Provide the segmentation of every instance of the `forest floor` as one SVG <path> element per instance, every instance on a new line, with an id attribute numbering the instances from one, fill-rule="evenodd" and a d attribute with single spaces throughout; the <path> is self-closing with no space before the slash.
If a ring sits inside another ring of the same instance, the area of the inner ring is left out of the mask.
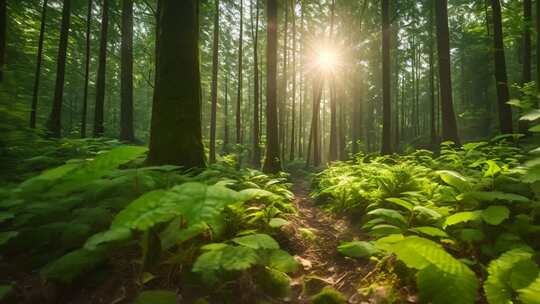
<path id="1" fill-rule="evenodd" d="M 333 213 L 322 210 L 318 207 L 310 196 L 310 185 L 304 176 L 295 176 L 293 180 L 292 190 L 295 195 L 295 202 L 298 212 L 288 218 L 290 224 L 284 230 L 287 237 L 284 246 L 298 261 L 302 268 L 293 278 L 294 299 L 291 299 L 293 303 L 309 303 L 309 299 L 312 294 L 318 292 L 323 286 L 329 286 L 343 293 L 351 303 L 359 303 L 363 300 L 357 292 L 359 282 L 373 267 L 370 263 L 344 257 L 338 253 L 336 249 L 341 242 L 362 238 L 362 234 L 359 229 L 354 227 L 348 218 L 338 216 Z"/>

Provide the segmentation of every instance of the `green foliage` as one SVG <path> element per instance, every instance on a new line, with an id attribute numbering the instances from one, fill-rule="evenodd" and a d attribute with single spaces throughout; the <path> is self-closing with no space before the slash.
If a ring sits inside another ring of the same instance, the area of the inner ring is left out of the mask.
<path id="1" fill-rule="evenodd" d="M 14 288 L 10 285 L 0 285 L 0 301 L 4 300 L 5 299 L 12 293 L 13 289 Z"/>
<path id="2" fill-rule="evenodd" d="M 69 253 L 45 266 L 40 273 L 42 278 L 46 280 L 53 280 L 65 283 L 69 283 L 82 274 L 94 268 L 105 261 L 106 257 L 106 251 L 102 249 L 95 250 L 80 249 Z"/>
<path id="3" fill-rule="evenodd" d="M 352 242 L 345 242 L 339 245 L 337 249 L 343 255 L 351 257 L 360 258 L 369 257 L 377 254 L 381 251 L 372 244 L 368 242 L 362 241 L 354 241 Z"/>
<path id="4" fill-rule="evenodd" d="M 177 303 L 177 297 L 175 292 L 164 290 L 153 290 L 149 291 L 145 291 L 139 294 L 135 301 L 135 304 L 173 304 Z"/>
<path id="5" fill-rule="evenodd" d="M 343 304 L 347 303 L 347 301 L 343 294 L 342 294 L 338 291 L 330 287 L 325 287 L 319 293 L 312 297 L 312 303 L 315 304 Z"/>

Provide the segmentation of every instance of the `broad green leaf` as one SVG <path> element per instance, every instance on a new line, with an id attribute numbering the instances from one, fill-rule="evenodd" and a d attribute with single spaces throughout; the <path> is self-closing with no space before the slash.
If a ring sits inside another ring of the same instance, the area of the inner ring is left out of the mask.
<path id="1" fill-rule="evenodd" d="M 386 201 L 402 207 L 406 209 L 407 210 L 411 211 L 413 207 L 413 204 L 405 200 L 398 198 L 387 198 Z"/>
<path id="2" fill-rule="evenodd" d="M 95 250 L 99 245 L 111 242 L 126 240 L 132 236 L 132 232 L 129 228 L 121 227 L 117 227 L 119 228 L 114 228 L 94 235 L 87 240 L 84 247 L 89 250 Z"/>
<path id="3" fill-rule="evenodd" d="M 454 187 L 455 188 L 460 191 L 463 192 L 470 190 L 471 186 L 471 185 L 464 176 L 454 171 L 446 170 L 439 170 L 441 171 L 437 171 L 437 172 L 443 181 L 447 184 Z"/>
<path id="4" fill-rule="evenodd" d="M 402 214 L 395 210 L 389 209 L 380 208 L 371 211 L 367 213 L 368 215 L 382 217 L 388 220 L 389 222 L 397 224 L 402 224 L 406 225 L 407 221 Z"/>
<path id="5" fill-rule="evenodd" d="M 278 228 L 289 224 L 290 223 L 286 220 L 282 218 L 272 218 L 269 222 L 269 226 L 273 228 Z"/>
<path id="6" fill-rule="evenodd" d="M 511 287 L 515 290 L 521 289 L 526 287 L 533 283 L 537 277 L 539 273 L 539 269 L 536 263 L 532 260 L 521 260 L 514 265 L 511 271 L 510 278 Z"/>
<path id="7" fill-rule="evenodd" d="M 445 227 L 471 221 L 476 221 L 480 219 L 483 212 L 479 211 L 466 211 L 464 212 L 459 212 L 447 217 L 443 226 Z"/>
<path id="8" fill-rule="evenodd" d="M 448 234 L 442 230 L 435 227 L 426 226 L 422 227 L 415 227 L 408 230 L 415 232 L 416 233 L 422 234 L 433 237 L 448 237 Z"/>
<path id="9" fill-rule="evenodd" d="M 370 236 L 377 236 L 377 237 L 395 234 L 399 234 L 403 231 L 402 230 L 401 228 L 396 226 L 384 224 L 380 224 L 382 225 L 377 225 L 371 228 L 369 232 Z"/>
<path id="10" fill-rule="evenodd" d="M 0 224 L 8 220 L 13 219 L 15 215 L 13 213 L 9 212 L 0 212 Z"/>
<path id="11" fill-rule="evenodd" d="M 256 264 L 258 257 L 254 249 L 248 247 L 236 246 L 229 246 L 223 249 L 223 253 L 221 257 L 221 267 L 228 271 L 236 271 L 245 270 Z"/>
<path id="12" fill-rule="evenodd" d="M 358 258 L 369 257 L 375 255 L 381 251 L 379 249 L 369 242 L 361 241 L 353 241 L 351 242 L 345 242 L 340 244 L 337 249 L 340 253 L 346 256 Z"/>
<path id="13" fill-rule="evenodd" d="M 14 238 L 19 235 L 19 232 L 15 231 L 9 231 L 5 232 L 0 232 L 0 246 L 1 246 L 7 243 L 10 239 Z"/>
<path id="14" fill-rule="evenodd" d="M 459 236 L 462 241 L 469 242 L 478 242 L 484 240 L 485 236 L 485 235 L 482 230 L 476 229 L 464 228 L 466 229 L 461 229 L 459 232 Z"/>
<path id="15" fill-rule="evenodd" d="M 298 264 L 296 260 L 287 252 L 283 250 L 280 249 L 276 250 L 272 250 L 269 257 L 269 267 L 276 269 L 285 273 L 295 273 L 298 269 Z"/>
<path id="16" fill-rule="evenodd" d="M 413 209 L 414 212 L 418 214 L 422 214 L 427 216 L 435 220 L 439 219 L 443 216 L 438 212 L 437 211 L 425 206 L 415 206 Z"/>
<path id="17" fill-rule="evenodd" d="M 536 133 L 540 132 L 540 124 L 533 126 L 529 128 L 529 131 L 532 132 Z"/>
<path id="18" fill-rule="evenodd" d="M 249 235 L 232 239 L 232 241 L 238 244 L 249 248 L 256 249 L 279 249 L 279 245 L 273 238 L 266 234 L 252 234 L 254 235 Z"/>
<path id="19" fill-rule="evenodd" d="M 46 280 L 52 280 L 64 283 L 71 283 L 74 279 L 96 267 L 98 265 L 104 262 L 106 258 L 106 251 L 103 249 L 90 250 L 84 249 L 80 249 L 71 252 L 48 264 L 40 272 L 42 278 Z"/>
<path id="20" fill-rule="evenodd" d="M 491 160 L 487 160 L 485 163 L 488 165 L 488 169 L 484 172 L 484 177 L 494 177 L 501 172 L 502 169 L 501 168 L 495 161 Z"/>
<path id="21" fill-rule="evenodd" d="M 535 281 L 528 286 L 528 287 L 518 290 L 519 294 L 519 299 L 525 304 L 540 304 L 540 276 L 538 276 Z"/>
<path id="22" fill-rule="evenodd" d="M 177 304 L 177 297 L 176 293 L 172 291 L 162 290 L 152 290 L 146 291 L 141 292 L 135 301 L 135 304 Z"/>
<path id="23" fill-rule="evenodd" d="M 540 111 L 539 109 L 535 109 L 526 114 L 521 117 L 520 116 L 520 120 L 525 121 L 534 121 L 540 119 Z"/>
<path id="24" fill-rule="evenodd" d="M 461 194 L 459 198 L 464 200 L 471 199 L 483 202 L 506 201 L 511 202 L 524 203 L 531 202 L 528 198 L 523 196 L 511 193 L 500 192 L 494 191 L 476 191 L 472 192 L 466 192 Z"/>
<path id="25" fill-rule="evenodd" d="M 504 220 L 508 219 L 510 214 L 510 210 L 507 207 L 503 206 L 491 205 L 493 206 L 490 206 L 486 209 L 482 211 L 482 219 L 487 223 L 491 225 L 497 225 L 501 224 Z"/>

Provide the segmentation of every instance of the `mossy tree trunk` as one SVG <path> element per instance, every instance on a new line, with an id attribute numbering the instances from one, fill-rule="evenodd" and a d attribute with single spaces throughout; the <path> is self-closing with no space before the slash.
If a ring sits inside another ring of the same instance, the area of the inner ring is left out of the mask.
<path id="1" fill-rule="evenodd" d="M 205 166 L 205 160 L 201 126 L 201 88 L 199 64 L 199 9 L 197 0 L 160 0 L 158 21 L 159 31 L 157 38 L 157 56 L 156 77 L 151 124 L 149 162 L 154 165 L 177 165 L 187 169 Z"/>

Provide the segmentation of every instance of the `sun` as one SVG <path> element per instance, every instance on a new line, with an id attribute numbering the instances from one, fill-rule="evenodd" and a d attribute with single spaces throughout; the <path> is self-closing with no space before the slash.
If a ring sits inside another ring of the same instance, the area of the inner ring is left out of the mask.
<path id="1" fill-rule="evenodd" d="M 316 62 L 319 68 L 323 71 L 327 72 L 331 72 L 335 70 L 338 64 L 338 60 L 336 52 L 331 49 L 327 48 L 322 48 L 317 51 L 316 58 Z"/>

